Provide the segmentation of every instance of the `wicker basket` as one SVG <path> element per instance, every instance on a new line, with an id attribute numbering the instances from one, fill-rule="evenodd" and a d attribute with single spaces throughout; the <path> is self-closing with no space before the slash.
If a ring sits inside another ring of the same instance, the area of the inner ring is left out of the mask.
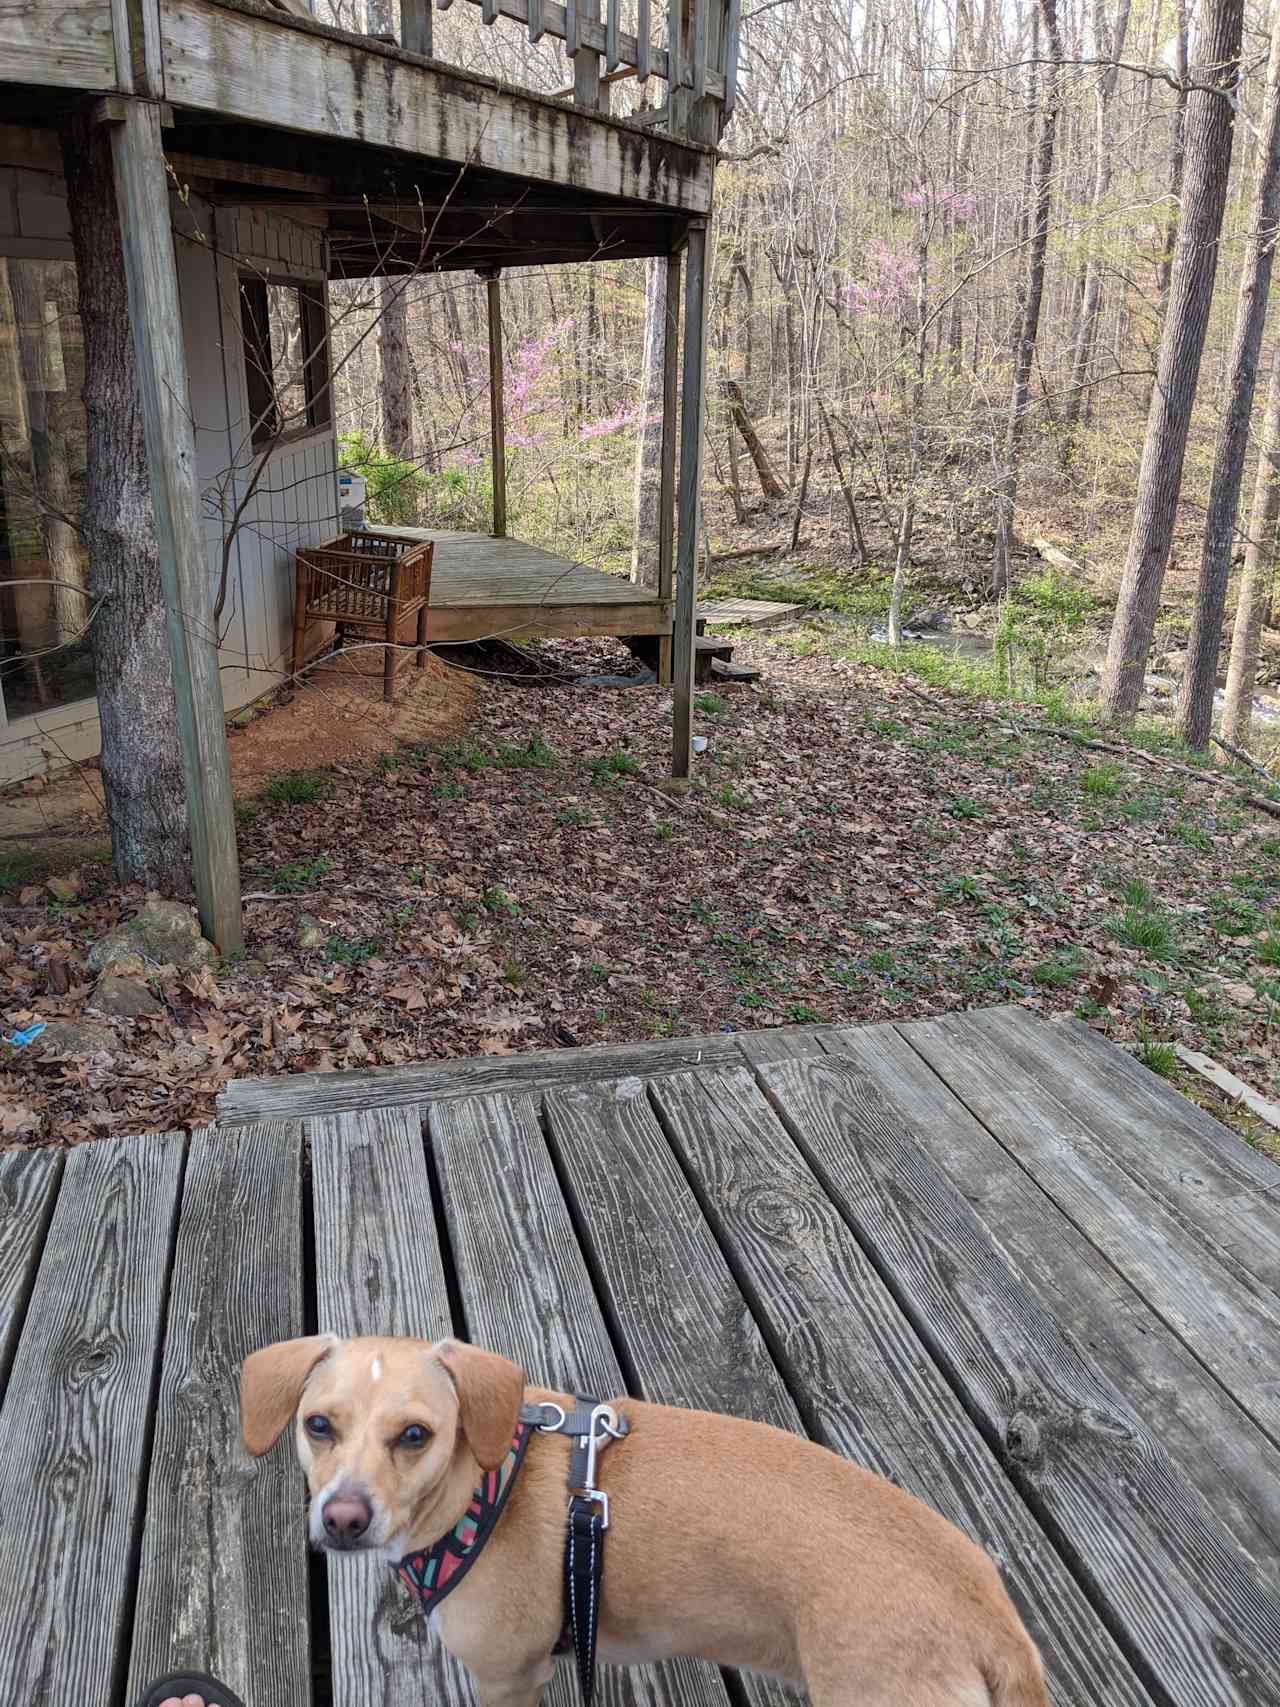
<path id="1" fill-rule="evenodd" d="M 368 531 L 347 533 L 295 553 L 295 585 L 293 671 L 295 678 L 303 667 L 306 629 L 311 621 L 334 621 L 340 646 L 351 632 L 384 640 L 384 700 L 391 701 L 400 662 L 412 655 L 396 646 L 406 620 L 416 615 L 415 657 L 419 668 L 425 667 L 433 543 Z"/>

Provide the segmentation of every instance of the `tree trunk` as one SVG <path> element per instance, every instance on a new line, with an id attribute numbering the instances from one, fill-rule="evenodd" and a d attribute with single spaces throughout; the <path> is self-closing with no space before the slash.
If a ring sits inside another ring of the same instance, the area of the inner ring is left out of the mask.
<path id="1" fill-rule="evenodd" d="M 1167 313 L 1172 267 L 1178 228 L 1186 159 L 1186 138 L 1189 24 L 1187 0 L 1175 0 L 1176 29 L 1174 74 L 1180 86 L 1172 119 L 1169 165 L 1168 213 L 1157 271 L 1157 290 L 1161 315 Z"/>
<path id="2" fill-rule="evenodd" d="M 1229 368 L 1227 403 L 1219 431 L 1209 495 L 1199 578 L 1177 720 L 1179 734 L 1193 748 L 1204 749 L 1209 744 L 1223 623 L 1250 422 L 1270 288 L 1275 245 L 1280 227 L 1280 19 L 1274 19 L 1261 124 L 1249 239 L 1241 280 Z"/>
<path id="3" fill-rule="evenodd" d="M 1219 240 L 1230 172 L 1243 0 L 1209 0 L 1198 42 L 1201 60 L 1187 105 L 1185 186 L 1157 372 L 1140 469 L 1132 533 L 1102 681 L 1103 714 L 1112 721 L 1131 720 L 1139 704 L 1171 541 L 1189 428 L 1216 273 Z"/>
<path id="4" fill-rule="evenodd" d="M 1094 14 L 1094 40 L 1096 54 L 1110 61 L 1097 82 L 1096 97 L 1094 179 L 1091 203 L 1091 215 L 1096 222 L 1110 189 L 1114 148 L 1110 120 L 1111 106 L 1129 22 L 1130 0 L 1120 0 L 1113 34 L 1108 33 L 1103 0 L 1096 0 Z M 1063 416 L 1064 436 L 1068 443 L 1078 423 L 1094 345 L 1102 288 L 1102 270 L 1095 230 L 1090 237 L 1083 292 L 1073 344 L 1072 373 Z"/>
<path id="5" fill-rule="evenodd" d="M 1039 329 L 1048 241 L 1057 119 L 1060 103 L 1062 48 L 1055 0 L 1038 0 L 1049 50 L 1040 135 L 1034 174 L 1031 244 L 1029 248 L 1023 315 L 1018 337 L 1002 468 L 995 490 L 995 540 L 991 576 L 991 590 L 998 595 L 1006 591 L 1010 580 L 1009 558 L 1016 501 L 1020 446 L 1029 399 L 1030 379 Z"/>
<path id="6" fill-rule="evenodd" d="M 408 280 L 400 277 L 381 280 L 378 331 L 378 345 L 381 374 L 381 448 L 385 453 L 411 463 L 415 460 L 411 362 L 408 328 Z"/>
<path id="7" fill-rule="evenodd" d="M 1243 574 L 1237 601 L 1222 723 L 1223 738 L 1238 746 L 1247 747 L 1251 734 L 1252 700 L 1256 679 L 1261 633 L 1274 571 L 1274 549 L 1277 523 L 1280 519 L 1280 345 L 1273 349 Z"/>
<path id="8" fill-rule="evenodd" d="M 747 413 L 742 390 L 736 381 L 727 379 L 723 382 L 732 418 L 752 459 L 765 499 L 784 497 L 786 488 L 775 473 L 763 446 Z"/>
<path id="9" fill-rule="evenodd" d="M 67 119 L 61 136 L 68 205 L 79 284 L 79 309 L 85 343 L 85 405 L 88 444 L 83 529 L 88 554 L 90 595 L 97 606 L 91 631 L 101 732 L 101 769 L 117 877 L 171 893 L 188 893 L 191 886 L 184 783 L 135 354 L 130 321 L 108 128 L 82 111 Z"/>
<path id="10" fill-rule="evenodd" d="M 906 486 L 897 537 L 897 544 L 888 615 L 888 643 L 895 648 L 901 645 L 901 616 L 909 573 L 915 513 L 923 450 L 923 411 L 927 354 L 928 250 L 927 234 L 928 214 L 921 212 L 917 247 L 915 359 L 909 402 L 909 459 Z"/>
<path id="11" fill-rule="evenodd" d="M 646 587 L 658 586 L 658 513 L 660 496 L 664 359 L 666 342 L 666 258 L 652 256 L 646 265 L 641 391 L 641 418 L 637 437 L 633 495 L 633 541 L 631 561 L 631 580 Z"/>

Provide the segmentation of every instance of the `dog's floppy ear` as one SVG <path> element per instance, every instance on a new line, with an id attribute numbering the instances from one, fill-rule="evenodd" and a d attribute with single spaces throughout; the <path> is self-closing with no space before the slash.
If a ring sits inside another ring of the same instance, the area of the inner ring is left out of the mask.
<path id="1" fill-rule="evenodd" d="M 512 1444 L 525 1386 L 525 1373 L 513 1363 L 500 1356 L 455 1340 L 443 1340 L 434 1349 L 434 1356 L 451 1377 L 458 1397 L 461 1429 L 474 1457 L 485 1471 L 498 1468 Z"/>
<path id="2" fill-rule="evenodd" d="M 245 1361 L 241 1369 L 240 1398 L 242 1439 L 247 1451 L 254 1457 L 261 1457 L 275 1444 L 291 1420 L 311 1371 L 339 1343 L 334 1335 L 319 1335 L 276 1343 L 251 1354 Z"/>

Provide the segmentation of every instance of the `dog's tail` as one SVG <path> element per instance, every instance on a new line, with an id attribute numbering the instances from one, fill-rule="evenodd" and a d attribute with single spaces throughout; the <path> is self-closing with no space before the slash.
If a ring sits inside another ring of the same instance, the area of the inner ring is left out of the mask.
<path id="1" fill-rule="evenodd" d="M 986 1679 L 992 1707 L 1051 1707 L 1039 1655 L 1033 1643 L 1028 1639 L 1016 1647 L 1002 1653 L 991 1661 L 986 1669 Z"/>

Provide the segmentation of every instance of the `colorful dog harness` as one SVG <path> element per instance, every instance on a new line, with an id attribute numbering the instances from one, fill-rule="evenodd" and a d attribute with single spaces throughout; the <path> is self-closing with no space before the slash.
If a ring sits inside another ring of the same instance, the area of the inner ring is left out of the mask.
<path id="1" fill-rule="evenodd" d="M 534 1432 L 567 1434 L 571 1440 L 568 1523 L 564 1563 L 565 1624 L 553 1652 L 559 1655 L 573 1649 L 584 1702 L 590 1707 L 593 1691 L 605 1532 L 609 1523 L 609 1497 L 595 1485 L 598 1454 L 610 1440 L 623 1438 L 630 1430 L 625 1418 L 597 1400 L 577 1396 L 570 1411 L 551 1401 L 521 1407 L 509 1452 L 497 1468 L 486 1473 L 462 1517 L 449 1532 L 429 1548 L 403 1557 L 393 1568 L 429 1616 L 461 1582 L 487 1542 L 510 1496 Z"/>

